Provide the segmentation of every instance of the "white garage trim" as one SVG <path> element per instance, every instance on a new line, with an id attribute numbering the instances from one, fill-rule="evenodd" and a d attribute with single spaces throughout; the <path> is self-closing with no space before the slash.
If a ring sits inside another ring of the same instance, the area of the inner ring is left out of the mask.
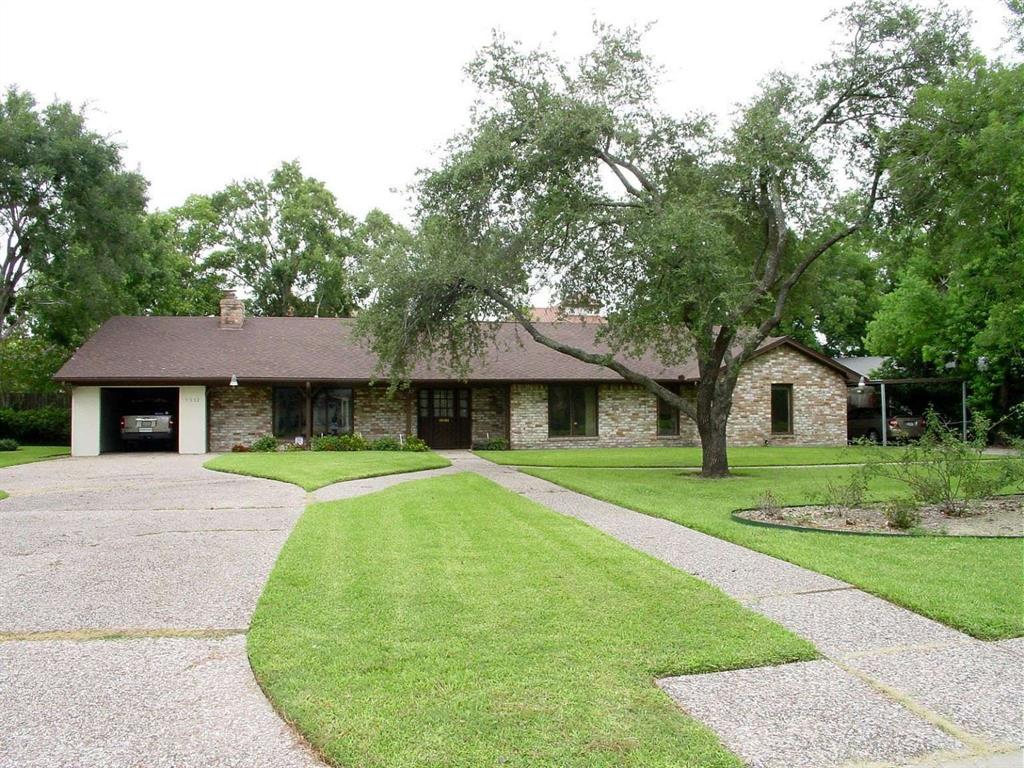
<path id="1" fill-rule="evenodd" d="M 207 452 L 207 419 L 206 386 L 179 386 L 178 440 L 179 454 L 203 454 Z"/>
<path id="2" fill-rule="evenodd" d="M 100 387 L 94 386 L 76 386 L 72 388 L 71 429 L 71 450 L 72 456 L 97 456 L 100 452 Z"/>

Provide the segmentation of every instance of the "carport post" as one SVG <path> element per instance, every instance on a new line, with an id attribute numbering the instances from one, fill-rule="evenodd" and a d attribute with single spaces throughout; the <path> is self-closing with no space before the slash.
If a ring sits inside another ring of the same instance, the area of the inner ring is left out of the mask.
<path id="1" fill-rule="evenodd" d="M 887 413 L 886 390 L 886 386 L 883 380 L 880 384 L 881 408 L 881 429 L 882 443 L 883 447 L 887 447 Z"/>
<path id="2" fill-rule="evenodd" d="M 967 400 L 966 402 L 967 394 L 967 383 L 965 379 L 962 383 L 962 438 L 965 443 L 967 440 Z"/>

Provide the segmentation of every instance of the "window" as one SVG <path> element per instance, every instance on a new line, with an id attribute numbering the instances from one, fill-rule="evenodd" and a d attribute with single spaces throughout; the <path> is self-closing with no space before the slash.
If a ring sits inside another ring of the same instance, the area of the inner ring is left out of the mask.
<path id="1" fill-rule="evenodd" d="M 276 437 L 285 438 L 291 438 L 305 434 L 305 399 L 299 387 L 276 387 L 273 392 L 273 432 Z"/>
<path id="2" fill-rule="evenodd" d="M 312 435 L 352 433 L 353 403 L 352 390 L 348 388 L 327 388 L 314 390 L 312 406 Z M 276 387 L 274 391 L 273 408 L 273 432 L 276 437 L 289 438 L 305 435 L 307 424 L 307 402 L 304 390 L 299 387 Z"/>
<path id="3" fill-rule="evenodd" d="M 597 387 L 592 385 L 548 385 L 548 410 L 549 436 L 554 437 L 583 436 L 597 436 Z"/>
<path id="4" fill-rule="evenodd" d="M 679 436 L 679 410 L 657 397 L 657 436 Z M 679 393 L 678 386 L 670 386 L 670 389 L 677 394 Z"/>
<path id="5" fill-rule="evenodd" d="M 792 434 L 793 430 L 792 417 L 792 384 L 771 384 L 771 433 L 776 434 Z"/>
<path id="6" fill-rule="evenodd" d="M 352 390 L 348 388 L 331 388 L 318 390 L 314 396 L 313 407 L 313 435 L 326 434 L 334 435 L 351 433 L 353 429 L 352 416 L 353 405 Z"/>

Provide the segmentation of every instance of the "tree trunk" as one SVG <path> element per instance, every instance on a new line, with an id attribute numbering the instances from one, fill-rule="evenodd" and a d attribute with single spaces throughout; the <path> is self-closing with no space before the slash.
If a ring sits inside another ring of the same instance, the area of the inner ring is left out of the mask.
<path id="1" fill-rule="evenodd" d="M 713 407 L 707 411 L 703 411 L 698 414 L 697 426 L 702 448 L 702 468 L 701 475 L 706 478 L 720 478 L 729 476 L 729 468 L 727 454 L 726 432 L 727 418 L 724 414 L 718 413 L 719 409 Z"/>

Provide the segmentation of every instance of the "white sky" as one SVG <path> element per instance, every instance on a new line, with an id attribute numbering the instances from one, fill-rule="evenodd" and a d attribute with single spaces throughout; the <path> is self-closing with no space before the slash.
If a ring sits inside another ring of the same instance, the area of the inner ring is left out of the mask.
<path id="1" fill-rule="evenodd" d="M 647 47 L 668 70 L 662 103 L 674 111 L 698 110 L 727 115 L 735 103 L 751 96 L 759 79 L 774 68 L 803 71 L 824 56 L 833 33 L 821 20 L 836 2 L 740 0 L 655 2 L 647 0 L 523 0 L 519 2 L 305 2 L 57 2 L 0 0 L 0 88 L 16 83 L 45 103 L 57 97 L 87 107 L 91 126 L 123 143 L 126 162 L 149 178 L 151 207 L 165 208 L 180 204 L 188 194 L 213 192 L 234 179 L 266 175 L 283 160 L 299 159 L 306 173 L 325 181 L 347 211 L 360 217 L 375 206 L 405 219 L 405 189 L 418 168 L 430 165 L 440 144 L 465 124 L 472 95 L 461 69 L 496 27 L 531 45 L 545 43 L 566 55 L 577 56 L 589 47 L 593 19 L 618 24 L 656 22 Z M 974 39 L 986 54 L 994 54 L 1005 34 L 1003 4 L 997 0 L 973 0 Z"/>

